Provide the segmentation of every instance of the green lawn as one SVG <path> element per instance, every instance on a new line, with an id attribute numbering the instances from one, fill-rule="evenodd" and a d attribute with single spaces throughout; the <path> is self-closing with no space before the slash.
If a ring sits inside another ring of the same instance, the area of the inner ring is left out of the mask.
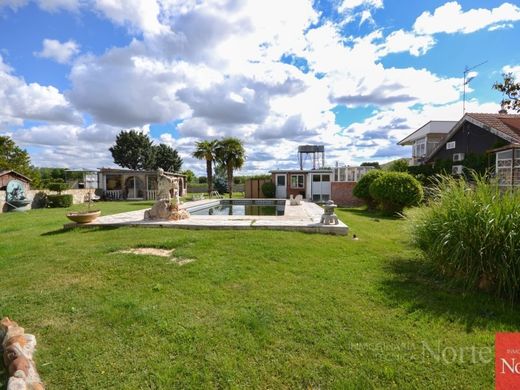
<path id="1" fill-rule="evenodd" d="M 494 346 L 494 332 L 518 330 L 520 314 L 485 294 L 464 295 L 433 276 L 409 242 L 406 221 L 381 218 L 359 210 L 339 210 L 339 216 L 359 238 L 273 231 L 210 231 L 138 228 L 60 230 L 66 221 L 63 209 L 46 210 L 0 214 L 0 284 L 2 288 L 0 315 L 12 317 L 37 338 L 39 344 L 36 358 L 39 370 L 49 389 L 251 388 L 493 388 L 494 363 L 473 363 L 468 353 L 451 364 L 451 351 L 467 351 L 473 347 L 480 352 Z M 132 247 L 175 248 L 175 256 L 197 260 L 180 267 L 164 258 L 114 253 Z M 138 209 L 149 204 L 136 202 L 99 203 L 105 214 Z M 446 352 L 438 361 L 424 346 Z"/>

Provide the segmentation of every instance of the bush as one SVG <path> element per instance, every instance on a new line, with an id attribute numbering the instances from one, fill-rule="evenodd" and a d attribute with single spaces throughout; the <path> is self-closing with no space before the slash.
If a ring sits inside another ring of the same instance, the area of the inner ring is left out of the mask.
<path id="1" fill-rule="evenodd" d="M 48 195 L 47 198 L 47 203 L 48 207 L 53 208 L 65 208 L 70 207 L 73 203 L 73 196 L 69 194 L 65 194 L 67 195 Z"/>
<path id="2" fill-rule="evenodd" d="M 520 192 L 501 191 L 498 185 L 488 183 L 480 176 L 473 175 L 474 182 L 470 184 L 463 180 L 458 180 L 447 176 L 440 179 L 435 188 L 435 195 L 429 206 L 416 210 L 410 215 L 414 242 L 437 267 L 441 273 L 462 283 L 466 289 L 478 288 L 488 290 L 511 301 L 517 301 L 520 296 L 520 237 L 518 233 L 520 226 Z"/>
<path id="3" fill-rule="evenodd" d="M 274 198 L 276 194 L 276 188 L 274 183 L 272 182 L 266 182 L 262 184 L 261 189 L 261 190 L 263 194 L 266 198 Z"/>
<path id="4" fill-rule="evenodd" d="M 385 174 L 382 170 L 375 169 L 371 170 L 361 177 L 361 178 L 356 185 L 353 190 L 353 195 L 365 201 L 369 208 L 375 208 L 376 203 L 370 194 L 369 188 L 373 181 Z"/>
<path id="5" fill-rule="evenodd" d="M 404 208 L 419 204 L 423 197 L 423 189 L 421 184 L 414 177 L 407 173 L 401 172 L 388 172 L 373 181 L 369 188 L 370 196 L 376 201 L 380 203 L 384 212 L 390 214 L 400 213 Z"/>
<path id="6" fill-rule="evenodd" d="M 57 192 L 59 194 L 61 194 L 61 192 L 66 190 L 69 189 L 69 185 L 67 183 L 63 182 L 52 182 L 47 185 L 47 187 L 49 190 Z"/>
<path id="7" fill-rule="evenodd" d="M 48 195 L 44 192 L 40 191 L 35 194 L 33 200 L 32 204 L 32 208 L 44 208 L 48 207 Z"/>
<path id="8" fill-rule="evenodd" d="M 407 159 L 403 158 L 401 159 L 395 160 L 390 163 L 387 168 L 388 171 L 395 172 L 407 172 L 408 170 L 409 164 Z"/>
<path id="9" fill-rule="evenodd" d="M 215 176 L 213 182 L 213 188 L 221 194 L 226 193 L 228 192 L 227 187 L 227 180 L 224 178 L 219 176 Z"/>

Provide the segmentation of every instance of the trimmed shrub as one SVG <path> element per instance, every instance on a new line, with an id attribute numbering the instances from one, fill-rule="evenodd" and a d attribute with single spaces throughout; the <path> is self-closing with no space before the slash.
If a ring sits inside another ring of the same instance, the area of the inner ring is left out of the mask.
<path id="1" fill-rule="evenodd" d="M 369 208 L 375 208 L 376 203 L 370 194 L 369 188 L 373 181 L 385 174 L 385 172 L 379 169 L 371 170 L 361 177 L 361 178 L 356 185 L 353 190 L 353 195 L 365 201 Z"/>
<path id="2" fill-rule="evenodd" d="M 520 209 L 520 191 L 502 191 L 496 183 L 486 183 L 483 177 L 473 174 L 473 184 L 447 176 L 440 178 L 436 186 L 434 197 L 429 206 L 417 209 L 409 213 L 412 224 L 412 235 L 414 242 L 425 254 L 425 258 L 433 262 L 441 273 L 460 283 L 467 289 L 481 289 L 490 291 L 513 302 L 519 300 L 520 296 Z"/>
<path id="3" fill-rule="evenodd" d="M 407 159 L 406 158 L 402 158 L 402 159 L 395 160 L 390 163 L 387 168 L 388 171 L 395 172 L 407 172 L 409 167 L 409 164 Z"/>
<path id="4" fill-rule="evenodd" d="M 69 194 L 64 194 L 66 195 L 47 195 L 47 203 L 48 207 L 53 208 L 65 208 L 70 207 L 73 203 L 73 196 Z"/>
<path id="5" fill-rule="evenodd" d="M 66 190 L 69 189 L 69 185 L 68 183 L 60 182 L 52 182 L 47 185 L 47 187 L 49 190 L 57 192 L 59 194 L 61 194 L 61 192 Z"/>
<path id="6" fill-rule="evenodd" d="M 419 204 L 423 197 L 423 188 L 419 181 L 409 174 L 402 172 L 388 172 L 373 181 L 369 188 L 370 196 L 376 201 L 380 203 L 384 212 L 390 214 L 396 214 L 402 212 L 404 208 Z"/>
<path id="7" fill-rule="evenodd" d="M 266 182 L 262 184 L 261 189 L 261 190 L 263 194 L 266 198 L 274 198 L 276 194 L 276 188 L 274 183 L 272 182 Z"/>

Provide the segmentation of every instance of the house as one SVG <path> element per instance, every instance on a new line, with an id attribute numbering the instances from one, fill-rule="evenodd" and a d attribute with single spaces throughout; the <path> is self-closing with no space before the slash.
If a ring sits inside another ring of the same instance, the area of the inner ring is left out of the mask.
<path id="1" fill-rule="evenodd" d="M 80 179 L 75 180 L 70 183 L 72 189 L 94 189 L 98 187 L 98 173 L 96 170 L 86 169 L 66 169 L 66 173 L 73 173 L 82 175 Z"/>
<path id="2" fill-rule="evenodd" d="M 455 121 L 430 121 L 399 142 L 398 145 L 405 146 L 409 145 L 412 146 L 412 157 L 410 165 L 415 166 L 424 164 L 425 160 L 442 141 L 457 122 Z"/>
<path id="3" fill-rule="evenodd" d="M 121 199 L 134 200 L 155 200 L 157 188 L 157 171 L 142 171 L 123 169 L 101 168 L 98 173 L 98 186 L 102 191 L 102 196 L 106 199 L 117 200 Z M 187 193 L 187 183 L 186 176 L 176 173 L 164 172 L 167 174 L 178 178 L 180 191 L 179 196 L 185 196 Z"/>
<path id="4" fill-rule="evenodd" d="M 338 166 L 334 168 L 320 168 L 309 170 L 300 169 L 292 170 L 276 170 L 270 171 L 276 190 L 276 198 L 288 199 L 291 196 L 301 195 L 306 199 L 317 202 L 323 202 L 331 199 L 340 205 L 353 205 L 360 204 L 360 200 L 353 196 L 352 191 L 358 181 L 365 173 L 374 168 L 370 166 Z"/>
<path id="5" fill-rule="evenodd" d="M 426 158 L 424 163 L 434 164 L 442 160 L 447 160 L 453 163 L 452 173 L 457 174 L 462 173 L 465 158 L 470 154 L 481 156 L 485 156 L 488 151 L 504 145 L 520 143 L 520 115 L 476 113 L 466 113 L 453 127 L 444 138 Z"/>

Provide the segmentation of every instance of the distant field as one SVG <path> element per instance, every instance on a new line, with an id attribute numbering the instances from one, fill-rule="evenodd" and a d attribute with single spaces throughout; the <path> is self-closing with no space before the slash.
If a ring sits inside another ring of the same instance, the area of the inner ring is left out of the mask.
<path id="1" fill-rule="evenodd" d="M 520 314 L 483 293 L 463 296 L 435 277 L 409 244 L 406 220 L 387 219 L 359 210 L 339 210 L 338 215 L 359 238 L 273 231 L 225 231 L 134 228 L 61 230 L 66 209 L 48 209 L 19 213 L 0 214 L 0 315 L 13 318 L 39 341 L 36 357 L 40 373 L 50 389 L 252 388 L 493 388 L 494 362 L 474 363 L 457 351 L 492 348 L 496 331 L 516 331 L 520 323 Z M 196 260 L 181 267 L 166 258 L 116 253 L 135 246 L 174 249 L 175 258 Z M 107 214 L 149 207 L 149 202 L 101 202 L 98 206 Z M 452 348 L 462 361 L 450 361 Z"/>

